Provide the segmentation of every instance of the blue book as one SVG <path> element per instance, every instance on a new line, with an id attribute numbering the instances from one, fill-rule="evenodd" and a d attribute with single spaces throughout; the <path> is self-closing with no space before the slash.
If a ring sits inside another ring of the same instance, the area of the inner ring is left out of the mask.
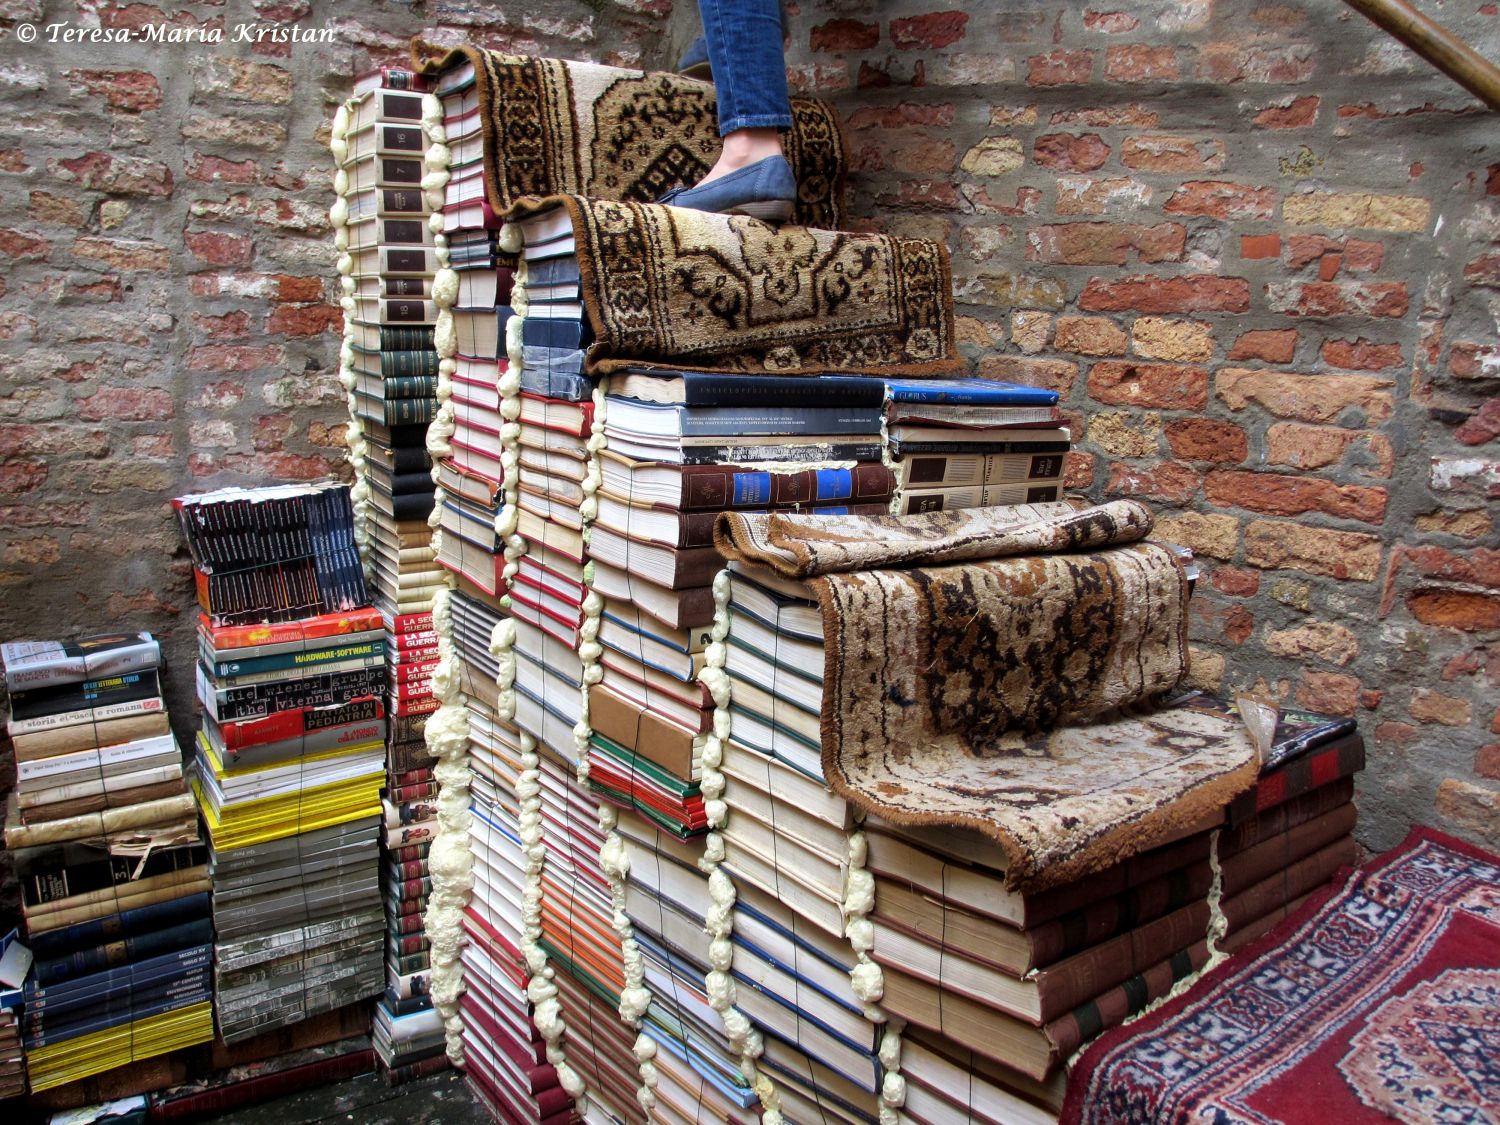
<path id="1" fill-rule="evenodd" d="M 119 985 L 130 986 L 144 984 L 211 963 L 212 946 L 207 944 L 175 951 L 127 965 L 44 987 L 28 980 L 25 990 L 27 1011 L 62 1005 L 77 997 L 98 993 Z"/>
<path id="2" fill-rule="evenodd" d="M 137 962 L 190 947 L 206 945 L 213 940 L 212 921 L 206 916 L 153 931 L 130 936 L 91 948 L 72 952 L 55 959 L 35 961 L 32 978 L 43 988 L 82 975 L 89 975 L 110 968 L 118 958 L 125 957 Z"/>
<path id="3" fill-rule="evenodd" d="M 92 1019 L 107 1012 L 125 1011 L 168 994 L 173 995 L 209 984 L 211 968 L 205 964 L 196 968 L 182 971 L 169 977 L 129 986 L 117 986 L 107 990 L 82 995 L 65 1006 L 38 1010 L 28 1005 L 23 1014 L 23 1027 L 29 1033 L 37 1033 L 44 1030 L 55 1031 Z"/>
<path id="4" fill-rule="evenodd" d="M 530 361 L 523 362 L 521 378 L 521 391 L 561 401 L 582 402 L 591 400 L 595 384 L 593 380 L 581 374 L 582 352 L 561 353 L 579 358 L 578 370 L 567 370 L 565 366 L 553 369 L 544 362 L 552 354 L 549 350 L 541 363 L 534 365 Z M 530 353 L 542 349 L 526 349 L 528 361 Z"/>
<path id="5" fill-rule="evenodd" d="M 706 436 L 769 435 L 876 435 L 880 432 L 882 412 L 880 405 L 850 406 L 789 405 L 765 403 L 759 405 L 696 407 L 680 404 L 656 403 L 609 395 L 605 423 L 609 429 L 670 439 Z"/>
<path id="6" fill-rule="evenodd" d="M 1058 394 L 1053 391 L 997 380 L 975 379 L 936 379 L 898 380 L 886 379 L 885 384 L 893 401 L 900 402 L 967 404 L 972 405 L 1055 406 L 1059 399 Z"/>
<path id="7" fill-rule="evenodd" d="M 528 317 L 523 320 L 522 335 L 523 345 L 567 349 L 579 349 L 591 341 L 591 333 L 583 320 L 565 319 L 551 319 Z"/>
<path id="8" fill-rule="evenodd" d="M 550 373 L 565 373 L 573 375 L 581 375 L 584 369 L 585 359 L 583 351 L 578 348 L 555 348 L 523 344 L 522 354 L 523 360 L 523 379 L 526 372 L 536 370 L 544 370 Z"/>
<path id="9" fill-rule="evenodd" d="M 527 287 L 538 286 L 555 285 L 581 282 L 581 272 L 576 256 L 570 256 L 528 261 L 526 272 L 526 283 Z"/>

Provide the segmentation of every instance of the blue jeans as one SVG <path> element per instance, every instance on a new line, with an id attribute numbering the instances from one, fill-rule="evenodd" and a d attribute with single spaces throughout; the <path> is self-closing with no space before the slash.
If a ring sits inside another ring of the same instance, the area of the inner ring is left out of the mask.
<path id="1" fill-rule="evenodd" d="M 720 136 L 740 129 L 761 127 L 790 128 L 792 121 L 782 45 L 782 25 L 778 0 L 698 0 L 717 95 Z"/>

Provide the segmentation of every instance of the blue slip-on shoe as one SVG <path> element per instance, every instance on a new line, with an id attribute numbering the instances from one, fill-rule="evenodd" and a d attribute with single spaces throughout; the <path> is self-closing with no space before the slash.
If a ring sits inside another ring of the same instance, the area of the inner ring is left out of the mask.
<path id="1" fill-rule="evenodd" d="M 705 81 L 712 81 L 712 70 L 704 35 L 700 34 L 690 43 L 677 63 L 676 70 L 678 74 L 688 77 Z"/>
<path id="2" fill-rule="evenodd" d="M 789 163 L 784 156 L 770 156 L 709 182 L 689 188 L 677 188 L 658 198 L 658 203 L 716 213 L 738 213 L 769 222 L 782 223 L 791 217 L 797 193 L 797 183 Z"/>

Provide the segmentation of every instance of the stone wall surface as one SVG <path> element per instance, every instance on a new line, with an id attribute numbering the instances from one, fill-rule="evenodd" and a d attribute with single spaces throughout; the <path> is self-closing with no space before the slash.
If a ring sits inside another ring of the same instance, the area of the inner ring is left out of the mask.
<path id="1" fill-rule="evenodd" d="M 1360 787 L 1362 842 L 1383 849 L 1420 822 L 1500 847 L 1500 549 L 1493 515 L 1500 490 L 1500 118 L 1336 0 L 1265 4 L 1167 0 L 1099 4 L 974 0 L 945 9 L 906 0 L 821 0 L 789 5 L 793 85 L 834 100 L 848 125 L 853 211 L 860 226 L 939 238 L 951 246 L 963 349 L 973 371 L 1061 390 L 1078 438 L 1069 482 L 1096 497 L 1139 495 L 1159 508 L 1163 532 L 1193 547 L 1205 565 L 1194 607 L 1195 678 L 1218 689 L 1258 686 L 1288 703 L 1358 717 L 1372 757 Z M 409 35 L 630 65 L 666 67 L 697 27 L 693 5 L 665 0 L 534 0 L 530 3 L 250 0 L 174 4 L 0 0 L 0 594 L 0 638 L 52 636 L 101 627 L 152 628 L 169 642 L 171 702 L 182 737 L 191 736 L 193 593 L 168 501 L 184 491 L 342 473 L 343 407 L 335 369 L 340 314 L 333 300 L 326 126 L 355 72 L 403 59 Z M 1423 4 L 1489 57 L 1500 57 L 1500 10 L 1494 3 Z"/>

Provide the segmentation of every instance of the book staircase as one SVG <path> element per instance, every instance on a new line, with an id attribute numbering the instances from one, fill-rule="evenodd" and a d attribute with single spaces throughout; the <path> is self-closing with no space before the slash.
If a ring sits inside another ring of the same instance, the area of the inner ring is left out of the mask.
<path id="1" fill-rule="evenodd" d="M 1264 777 L 1244 797 L 1109 868 L 1033 895 L 1012 890 L 1003 853 L 973 830 L 903 825 L 863 813 L 826 786 L 820 756 L 826 637 L 818 606 L 804 585 L 724 562 L 712 543 L 715 515 L 725 509 L 916 513 L 1058 500 L 1068 438 L 1051 393 L 942 379 L 957 373 L 945 250 L 931 242 L 842 233 L 842 139 L 827 107 L 800 101 L 787 147 L 805 188 L 797 222 L 779 231 L 747 220 L 676 215 L 644 201 L 708 168 L 716 149 L 711 87 L 670 76 L 417 45 L 421 73 L 386 72 L 362 84 L 334 121 L 336 237 L 347 322 L 342 359 L 362 542 L 390 636 L 393 732 L 407 703 L 400 683 L 430 684 L 429 766 L 391 744 L 386 809 L 389 828 L 429 824 L 431 842 L 391 837 L 389 982 L 375 1037 L 391 1067 L 443 1051 L 502 1122 L 1055 1121 L 1070 1054 L 1272 923 L 1352 856 L 1352 775 L 1363 763 L 1357 736 L 1337 724 L 1283 724 Z M 719 301 L 736 271 L 751 277 L 749 326 Z M 401 645 L 408 630 L 430 600 L 432 640 Z M 669 308 L 660 279 L 670 275 L 696 296 Z M 404 680 L 398 654 L 419 652 Z"/>

